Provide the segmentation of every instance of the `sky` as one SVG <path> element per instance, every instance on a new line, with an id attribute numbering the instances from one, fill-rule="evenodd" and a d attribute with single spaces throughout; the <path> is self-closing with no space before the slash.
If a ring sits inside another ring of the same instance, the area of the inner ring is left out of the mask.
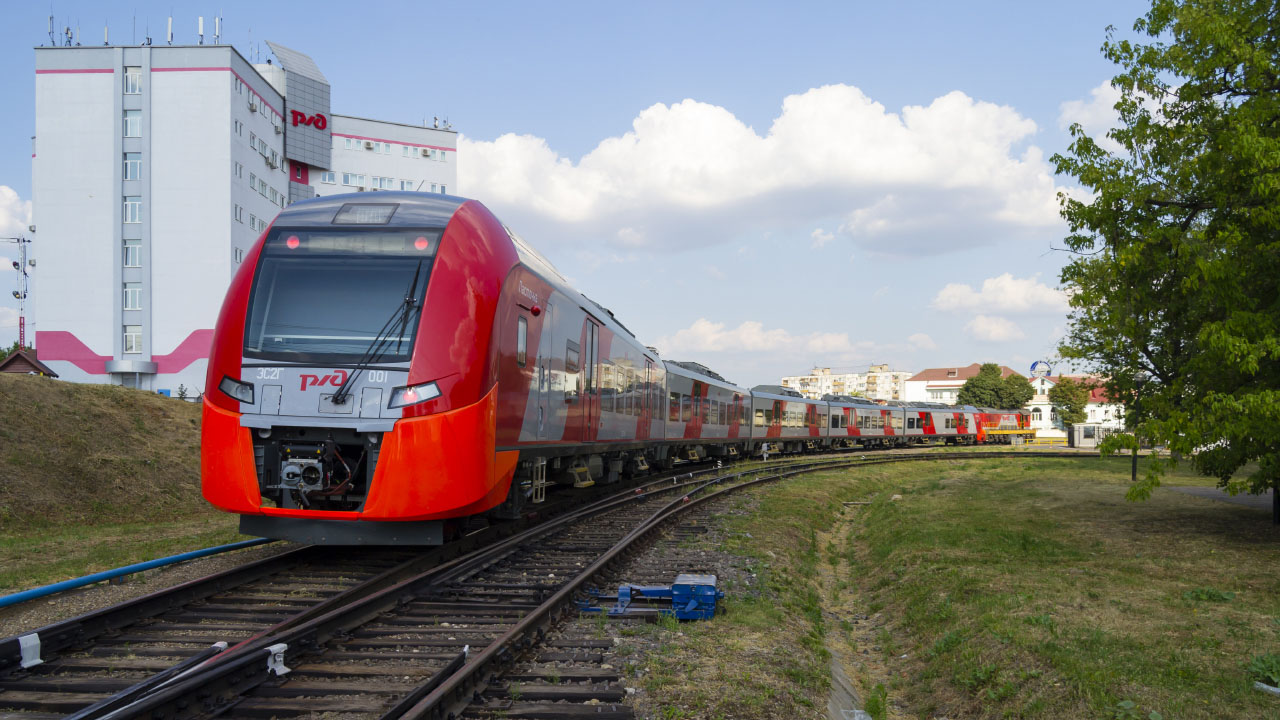
<path id="1" fill-rule="evenodd" d="M 224 38 L 248 58 L 267 57 L 267 38 L 311 55 L 332 84 L 332 112 L 410 123 L 445 117 L 459 133 L 457 194 L 479 200 L 553 262 L 564 275 L 668 359 L 699 361 L 741 385 L 768 384 L 818 366 L 853 372 L 884 362 L 899 371 L 997 361 L 1025 373 L 1032 361 L 1052 358 L 1067 326 L 1067 303 L 1058 283 L 1066 227 L 1058 215 L 1058 194 L 1079 192 L 1072 178 L 1055 176 L 1051 156 L 1067 149 L 1072 121 L 1099 137 L 1114 121 L 1113 67 L 1099 52 L 1109 25 L 1123 38 L 1148 5 L 1128 0 L 1082 0 L 1070 5 L 1017 2 L 653 2 L 642 4 L 586 2 L 350 3 L 219 0 L 215 3 L 54 0 L 51 5 L 0 0 L 0 61 L 8 112 L 0 113 L 0 237 L 32 235 L 32 256 L 39 259 L 39 236 L 30 234 L 31 136 L 34 131 L 34 51 L 47 37 L 49 12 L 58 26 L 79 27 L 83 44 L 100 44 L 105 23 L 113 44 L 140 43 L 147 33 L 162 43 L 167 17 L 174 16 L 175 44 L 194 44 L 198 16 L 223 15 Z M 15 245 L 0 241 L 0 346 L 17 339 L 17 303 L 9 296 Z M 38 304 L 39 266 L 32 274 Z"/>

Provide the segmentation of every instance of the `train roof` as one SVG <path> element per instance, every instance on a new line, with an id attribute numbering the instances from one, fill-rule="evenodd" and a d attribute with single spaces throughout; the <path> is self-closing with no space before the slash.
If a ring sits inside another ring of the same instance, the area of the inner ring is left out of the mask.
<path id="1" fill-rule="evenodd" d="M 402 191 L 381 191 L 364 193 L 348 193 L 307 199 L 290 204 L 280 212 L 275 221 L 275 225 L 297 227 L 319 226 L 332 227 L 444 227 L 466 199 L 448 195 Z M 339 212 L 348 205 L 381 207 L 394 206 L 384 222 L 337 222 Z"/>
<path id="2" fill-rule="evenodd" d="M 792 398 L 798 398 L 804 400 L 818 401 L 807 398 L 802 394 L 796 390 L 779 385 L 770 385 L 763 384 L 752 387 L 751 391 L 756 394 L 766 394 L 783 397 Z"/>

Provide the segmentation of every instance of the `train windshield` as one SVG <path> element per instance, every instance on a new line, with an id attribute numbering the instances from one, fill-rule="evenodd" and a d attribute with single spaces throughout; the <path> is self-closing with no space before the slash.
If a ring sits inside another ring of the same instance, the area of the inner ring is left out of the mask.
<path id="1" fill-rule="evenodd" d="M 431 268 L 440 240 L 441 230 L 309 230 L 283 228 L 274 230 L 263 247 L 248 308 L 244 350 L 245 357 L 298 362 L 408 362 Z"/>

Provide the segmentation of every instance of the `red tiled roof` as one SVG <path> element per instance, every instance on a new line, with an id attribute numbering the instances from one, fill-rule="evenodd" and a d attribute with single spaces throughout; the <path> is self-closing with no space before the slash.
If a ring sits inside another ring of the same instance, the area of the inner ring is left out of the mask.
<path id="1" fill-rule="evenodd" d="M 926 369 L 907 379 L 908 382 L 915 381 L 929 381 L 952 380 L 963 381 L 976 376 L 981 368 L 981 364 L 975 363 L 964 367 L 938 368 Z M 1000 366 L 1003 378 L 1015 374 L 1020 374 L 1006 366 Z"/>

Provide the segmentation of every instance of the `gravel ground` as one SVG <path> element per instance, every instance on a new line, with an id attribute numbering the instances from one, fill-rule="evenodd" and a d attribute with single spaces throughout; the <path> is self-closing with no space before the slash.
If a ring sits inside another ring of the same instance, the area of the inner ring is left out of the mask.
<path id="1" fill-rule="evenodd" d="M 33 600 L 0 610 L 0 639 L 23 634 L 42 627 L 225 570 L 256 560 L 281 553 L 301 546 L 295 543 L 277 542 L 269 544 L 180 563 L 126 576 L 119 584 L 101 583 Z"/>

